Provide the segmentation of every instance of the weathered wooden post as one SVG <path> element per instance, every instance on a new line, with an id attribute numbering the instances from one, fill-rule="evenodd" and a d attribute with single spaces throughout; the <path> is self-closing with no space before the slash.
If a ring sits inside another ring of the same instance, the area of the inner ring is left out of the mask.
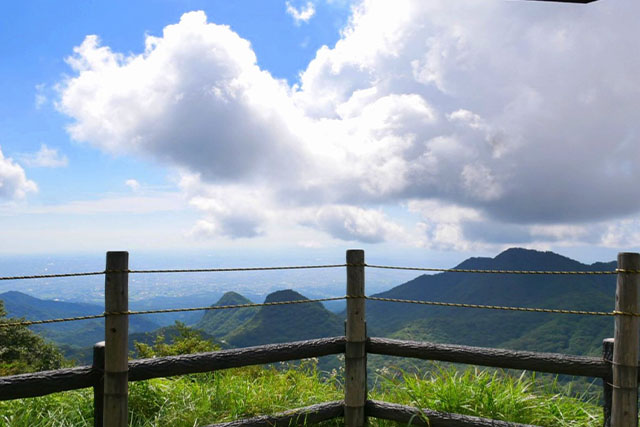
<path id="1" fill-rule="evenodd" d="M 345 401 L 344 418 L 346 427 L 360 427 L 365 425 L 366 421 L 365 415 L 366 389 L 367 385 L 366 372 L 367 367 L 366 356 L 365 290 L 365 275 L 364 270 L 365 258 L 363 250 L 348 250 L 346 254 L 347 272 L 347 303 L 345 369 Z"/>
<path id="2" fill-rule="evenodd" d="M 94 427 L 103 427 L 103 416 L 104 394 L 104 386 L 105 342 L 101 341 L 93 345 L 93 358 L 92 367 L 100 372 L 100 378 L 93 387 L 94 417 Z"/>
<path id="3" fill-rule="evenodd" d="M 104 407 L 103 418 L 105 427 L 124 427 L 128 425 L 127 419 L 128 405 L 128 314 L 107 314 L 105 321 L 105 364 L 104 387 Z M 105 287 L 105 309 L 106 313 L 115 312 L 128 312 L 128 252 L 107 252 Z"/>
<path id="4" fill-rule="evenodd" d="M 614 347 L 612 367 L 613 369 L 611 427 L 632 427 L 638 425 L 638 410 L 637 367 L 640 336 L 638 317 L 621 314 L 616 314 L 615 319 Z M 618 266 L 619 272 L 617 277 L 616 300 L 615 308 L 616 312 L 631 313 L 638 313 L 638 287 L 640 283 L 640 276 L 637 272 L 640 268 L 640 253 L 618 253 Z"/>
<path id="5" fill-rule="evenodd" d="M 603 381 L 603 427 L 611 427 L 611 419 L 612 395 L 611 378 L 605 378 Z M 602 355 L 604 360 L 610 363 L 613 361 L 614 342 L 614 338 L 608 338 L 603 340 L 603 344 Z"/>

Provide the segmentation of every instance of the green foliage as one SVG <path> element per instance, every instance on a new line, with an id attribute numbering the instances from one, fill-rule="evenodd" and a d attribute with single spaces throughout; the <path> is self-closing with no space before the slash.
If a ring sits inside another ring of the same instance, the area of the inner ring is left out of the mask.
<path id="1" fill-rule="evenodd" d="M 285 342 L 325 337 L 343 335 L 344 331 L 343 319 L 327 310 L 321 303 L 316 303 L 281 305 L 261 307 L 252 318 L 224 338 L 232 346 L 240 347 L 270 343 Z M 284 290 L 275 292 L 267 296 L 266 302 L 275 302 L 303 300 L 308 298 L 292 290 Z"/>
<path id="2" fill-rule="evenodd" d="M 90 319 L 81 321 L 36 325 L 30 329 L 42 336 L 48 341 L 52 342 L 70 359 L 75 359 L 84 364 L 91 363 L 91 347 L 97 342 L 104 340 L 104 319 Z M 4 301 L 6 310 L 11 317 L 23 317 L 29 320 L 39 320 L 55 318 L 64 318 L 99 314 L 104 311 L 103 307 L 97 305 L 47 300 L 40 299 L 17 291 L 10 291 L 0 294 L 0 298 Z M 157 329 L 158 325 L 148 320 L 147 316 L 131 316 L 129 327 L 129 333 L 148 331 Z"/>
<path id="3" fill-rule="evenodd" d="M 133 342 L 138 358 L 149 358 L 206 352 L 215 351 L 221 349 L 216 344 L 202 336 L 201 332 L 188 327 L 183 323 L 176 321 L 174 327 L 172 342 L 166 343 L 165 336 L 162 332 L 157 334 L 153 345 L 139 342 Z"/>
<path id="4" fill-rule="evenodd" d="M 199 322 L 194 325 L 195 328 L 202 330 L 216 337 L 223 337 L 231 333 L 253 317 L 258 311 L 258 307 L 246 307 L 229 310 L 210 310 L 206 311 Z M 226 292 L 214 306 L 237 305 L 248 304 L 252 301 L 237 293 L 233 292 Z"/>
<path id="5" fill-rule="evenodd" d="M 8 326 L 0 328 L 0 376 L 54 369 L 58 368 L 64 365 L 65 361 L 63 356 L 54 345 L 47 342 L 41 337 L 30 330 L 25 326 Z M 7 318 L 2 299 L 0 301 L 0 323 L 9 323 L 18 322 L 24 320 L 20 318 Z"/>
<path id="6" fill-rule="evenodd" d="M 158 379 L 129 383 L 129 419 L 131 427 L 146 427 L 159 426 L 187 427 L 269 414 L 304 406 L 343 398 L 343 371 L 339 369 L 329 373 L 318 372 L 316 359 L 309 359 L 294 367 L 283 363 L 277 367 L 248 367 L 211 373 L 184 376 L 173 379 Z M 590 401 L 584 401 L 565 395 L 556 383 L 541 382 L 533 375 L 510 376 L 501 371 L 470 369 L 461 371 L 452 367 L 446 368 L 435 365 L 434 369 L 425 373 L 409 373 L 398 370 L 381 369 L 369 398 L 419 407 L 551 427 L 572 427 L 601 425 L 601 408 Z M 92 390 L 86 389 L 30 399 L 0 402 L 0 427 L 22 427 L 92 426 Z M 370 426 L 402 425 L 371 418 Z M 322 423 L 325 427 L 343 425 L 342 419 Z"/>
<path id="7" fill-rule="evenodd" d="M 383 377 L 377 392 L 377 399 L 406 404 L 415 407 L 514 422 L 552 427 L 559 426 L 593 426 L 602 424 L 601 409 L 593 400 L 577 399 L 566 395 L 556 382 L 540 382 L 533 373 L 527 376 L 524 372 L 519 376 L 506 375 L 502 370 L 482 370 L 471 368 L 461 371 L 451 366 L 446 368 L 435 364 L 435 369 L 422 373 L 382 370 Z"/>
<path id="8" fill-rule="evenodd" d="M 129 418 L 131 426 L 140 427 L 163 426 L 170 425 L 175 427 L 201 425 L 266 414 L 342 398 L 342 392 L 335 382 L 321 379 L 314 360 L 309 360 L 294 368 L 282 365 L 283 369 L 255 367 L 240 368 L 208 374 L 189 375 L 173 379 L 158 379 L 129 383 Z M 0 402 L 0 427 L 22 427 L 92 426 L 92 395 L 90 389 L 51 395 L 38 398 Z"/>
<path id="9" fill-rule="evenodd" d="M 610 318 L 559 314 L 513 312 L 371 301 L 367 301 L 367 320 L 371 336 L 384 336 L 408 339 L 424 339 L 455 344 L 577 354 L 601 354 L 602 339 L 613 336 L 613 323 Z M 541 275 L 442 273 L 422 276 L 375 296 L 401 299 L 509 306 L 574 309 L 609 312 L 614 308 L 615 275 Z M 455 268 L 465 269 L 548 270 L 570 271 L 615 269 L 615 263 L 586 265 L 554 253 L 520 249 L 510 249 L 493 258 L 470 258 Z"/>

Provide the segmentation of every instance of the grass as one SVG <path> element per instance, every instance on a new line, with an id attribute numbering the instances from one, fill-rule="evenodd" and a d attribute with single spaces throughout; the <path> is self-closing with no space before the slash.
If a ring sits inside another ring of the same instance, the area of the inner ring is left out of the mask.
<path id="1" fill-rule="evenodd" d="M 206 374 L 190 375 L 169 379 L 159 379 L 130 383 L 130 426 L 141 427 L 170 425 L 174 427 L 201 425 L 272 413 L 322 402 L 343 399 L 341 369 L 326 373 L 319 373 L 315 360 L 309 360 L 295 366 L 282 364 L 278 367 L 248 367 Z M 409 373 L 399 370 L 381 369 L 369 394 L 374 399 L 437 410 L 546 426 L 588 426 L 601 425 L 601 406 L 562 394 L 557 384 L 542 383 L 533 375 L 510 376 L 500 371 L 479 370 L 471 368 L 464 370 L 434 365 L 434 369 L 421 373 Z M 0 427 L 92 426 L 92 390 L 86 389 L 29 399 L 0 402 Z M 395 424 L 379 420 L 370 420 L 372 426 L 390 426 Z M 342 425 L 341 418 L 323 425 Z"/>
<path id="2" fill-rule="evenodd" d="M 376 388 L 377 399 L 422 408 L 507 421 L 544 426 L 589 426 L 602 425 L 602 410 L 595 400 L 587 398 L 587 394 L 575 397 L 569 396 L 566 391 L 555 382 L 539 381 L 534 374 L 523 373 L 519 376 L 513 376 L 499 370 L 480 370 L 476 368 L 468 368 L 462 371 L 452 366 L 446 367 L 434 364 L 435 368 L 424 373 L 408 373 L 404 371 L 381 371 L 382 380 Z"/>

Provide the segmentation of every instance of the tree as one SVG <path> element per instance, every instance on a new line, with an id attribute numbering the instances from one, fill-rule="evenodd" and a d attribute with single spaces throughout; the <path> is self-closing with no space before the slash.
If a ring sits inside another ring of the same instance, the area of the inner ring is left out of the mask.
<path id="1" fill-rule="evenodd" d="M 53 344 L 46 342 L 43 338 L 27 328 L 26 326 L 4 326 L 1 324 L 13 323 L 23 321 L 23 318 L 10 318 L 6 317 L 7 313 L 4 307 L 4 302 L 0 299 L 0 376 L 11 375 L 20 373 L 33 372 L 60 368 L 65 362 L 64 356 L 60 352 Z"/>
<path id="2" fill-rule="evenodd" d="M 188 327 L 182 322 L 176 321 L 174 326 L 168 330 L 174 335 L 171 344 L 165 342 L 165 336 L 161 331 L 157 334 L 154 344 L 150 345 L 135 341 L 134 345 L 139 358 L 148 358 L 170 356 L 215 351 L 221 348 L 214 343 L 203 337 L 201 332 Z"/>

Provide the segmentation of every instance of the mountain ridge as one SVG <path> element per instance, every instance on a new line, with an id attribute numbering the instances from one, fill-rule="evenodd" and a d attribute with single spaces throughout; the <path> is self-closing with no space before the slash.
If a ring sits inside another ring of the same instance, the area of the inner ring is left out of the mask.
<path id="1" fill-rule="evenodd" d="M 534 275 L 442 272 L 437 274 L 419 276 L 414 279 L 373 296 L 388 298 L 443 302 L 548 308 L 561 308 L 596 311 L 611 311 L 614 306 L 615 290 L 615 275 Z M 367 316 L 372 333 L 399 337 L 420 339 L 424 336 L 447 337 L 449 343 L 473 345 L 517 347 L 528 350 L 538 350 L 529 334 L 546 329 L 555 322 L 553 316 L 570 316 L 539 313 L 509 312 L 367 301 Z M 545 252 L 520 248 L 510 248 L 494 257 L 470 258 L 457 265 L 456 269 L 501 270 L 586 271 L 615 269 L 615 262 L 600 262 L 588 265 L 549 251 Z M 581 341 L 582 345 L 567 345 L 570 340 L 559 340 L 556 346 L 550 344 L 546 346 L 545 351 L 572 351 L 582 354 L 599 352 L 599 340 L 613 333 L 610 320 L 581 317 L 562 320 L 573 326 L 576 336 L 572 342 Z M 596 337 L 587 340 L 590 331 Z"/>

